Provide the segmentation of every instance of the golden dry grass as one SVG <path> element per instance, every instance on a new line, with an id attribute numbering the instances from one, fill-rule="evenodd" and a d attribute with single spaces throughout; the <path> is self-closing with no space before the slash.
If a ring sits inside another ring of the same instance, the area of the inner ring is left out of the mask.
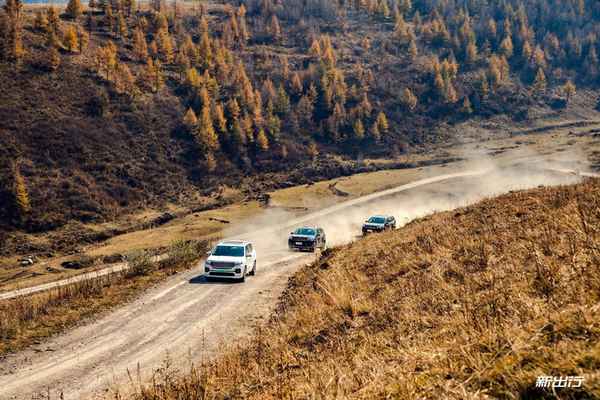
<path id="1" fill-rule="evenodd" d="M 158 371 L 152 383 L 135 389 L 134 395 L 116 397 L 140 400 L 180 400 L 204 398 L 290 399 L 385 398 L 413 399 L 546 398 L 577 399 L 600 398 L 600 179 L 576 185 L 512 193 L 455 211 L 436 214 L 412 223 L 397 231 L 376 235 L 327 253 L 319 261 L 299 272 L 292 280 L 273 319 L 244 344 L 182 376 L 163 369 Z M 581 389 L 535 389 L 538 375 L 583 375 L 586 381 Z"/>
<path id="2" fill-rule="evenodd" d="M 144 252 L 131 253 L 128 257 L 130 268 L 125 271 L 75 283 L 33 295 L 0 301 L 0 356 L 22 349 L 68 329 L 104 311 L 111 309 L 132 299 L 144 290 L 182 269 L 188 268 L 194 265 L 199 257 L 207 250 L 207 242 L 192 243 L 180 241 L 172 244 L 168 250 L 168 257 L 158 262 L 153 262 L 149 254 Z"/>

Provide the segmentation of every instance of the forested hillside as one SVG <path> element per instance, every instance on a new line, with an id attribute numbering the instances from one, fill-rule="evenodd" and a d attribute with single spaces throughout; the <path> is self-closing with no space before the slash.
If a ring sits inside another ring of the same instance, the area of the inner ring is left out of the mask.
<path id="1" fill-rule="evenodd" d="M 531 104 L 565 108 L 579 86 L 596 88 L 599 71 L 597 35 L 600 27 L 600 4 L 594 0 L 368 0 L 346 1 L 312 0 L 253 0 L 218 3 L 155 0 L 139 4 L 132 0 L 90 0 L 89 5 L 70 0 L 66 8 L 34 6 L 24 8 L 20 0 L 7 0 L 0 15 L 0 158 L 1 164 L 0 219 L 4 228 L 51 229 L 72 218 L 87 221 L 113 217 L 128 207 L 167 201 L 176 202 L 221 183 L 235 184 L 245 176 L 288 171 L 331 155 L 353 158 L 362 155 L 390 157 L 423 145 L 453 138 L 440 137 L 435 125 L 502 114 L 525 121 Z"/>

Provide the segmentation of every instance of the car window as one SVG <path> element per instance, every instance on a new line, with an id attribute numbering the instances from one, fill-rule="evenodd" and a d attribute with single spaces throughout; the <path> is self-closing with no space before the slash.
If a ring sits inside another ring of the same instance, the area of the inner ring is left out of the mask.
<path id="1" fill-rule="evenodd" d="M 316 234 L 315 229 L 309 228 L 299 228 L 295 230 L 294 233 L 300 235 L 309 235 L 311 236 Z"/>
<path id="2" fill-rule="evenodd" d="M 212 254 L 212 255 L 219 256 L 242 257 L 244 256 L 244 247 L 242 246 L 220 245 L 218 245 L 214 250 Z"/>
<path id="3" fill-rule="evenodd" d="M 370 217 L 368 221 L 369 223 L 373 223 L 380 224 L 385 223 L 385 218 L 381 217 Z"/>

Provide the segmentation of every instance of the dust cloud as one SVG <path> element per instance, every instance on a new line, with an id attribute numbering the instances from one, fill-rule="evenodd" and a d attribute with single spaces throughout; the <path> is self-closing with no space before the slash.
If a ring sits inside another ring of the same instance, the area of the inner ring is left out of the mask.
<path id="1" fill-rule="evenodd" d="M 259 215 L 236 224 L 224 233 L 224 237 L 251 240 L 261 254 L 287 252 L 287 239 L 290 232 L 297 227 L 304 225 L 320 226 L 325 230 L 329 247 L 341 245 L 357 239 L 361 234 L 361 225 L 370 215 L 383 214 L 395 216 L 399 227 L 415 219 L 433 213 L 470 205 L 482 199 L 499 195 L 511 191 L 520 190 L 542 186 L 549 186 L 578 183 L 582 178 L 576 173 L 565 173 L 564 170 L 581 170 L 586 168 L 581 154 L 569 153 L 548 156 L 522 151 L 515 154 L 514 159 L 510 166 L 498 166 L 494 161 L 483 154 L 479 154 L 464 163 L 459 171 L 454 170 L 445 175 L 433 176 L 372 195 L 365 196 L 321 209 L 317 203 L 307 204 L 313 211 L 303 215 L 278 208 L 267 208 Z"/>

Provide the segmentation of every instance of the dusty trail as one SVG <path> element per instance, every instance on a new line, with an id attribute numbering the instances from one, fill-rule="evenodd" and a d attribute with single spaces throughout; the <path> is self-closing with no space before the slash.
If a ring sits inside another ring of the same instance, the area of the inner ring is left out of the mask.
<path id="1" fill-rule="evenodd" d="M 128 370 L 135 373 L 138 367 L 145 376 L 168 356 L 177 365 L 185 364 L 186 360 L 211 356 L 220 346 L 248 334 L 257 319 L 270 313 L 291 274 L 315 256 L 309 254 L 289 253 L 286 248 L 286 235 L 291 226 L 316 221 L 325 228 L 330 242 L 340 244 L 354 239 L 359 225 L 368 213 L 395 213 L 403 223 L 436 210 L 449 209 L 472 202 L 482 197 L 510 190 L 546 184 L 572 183 L 580 179 L 577 175 L 538 170 L 524 171 L 520 169 L 499 171 L 477 170 L 428 178 L 382 192 L 348 201 L 296 219 L 281 214 L 264 228 L 257 221 L 252 233 L 243 233 L 236 236 L 254 240 L 259 255 L 258 276 L 248 278 L 245 284 L 206 282 L 201 276 L 201 264 L 192 270 L 175 276 L 130 304 L 108 314 L 97 321 L 50 340 L 45 344 L 0 361 L 0 399 L 31 399 L 48 391 L 56 398 L 62 391 L 66 400 L 103 396 L 113 382 L 122 382 Z M 249 225 L 241 228 L 240 232 L 248 232 Z"/>

